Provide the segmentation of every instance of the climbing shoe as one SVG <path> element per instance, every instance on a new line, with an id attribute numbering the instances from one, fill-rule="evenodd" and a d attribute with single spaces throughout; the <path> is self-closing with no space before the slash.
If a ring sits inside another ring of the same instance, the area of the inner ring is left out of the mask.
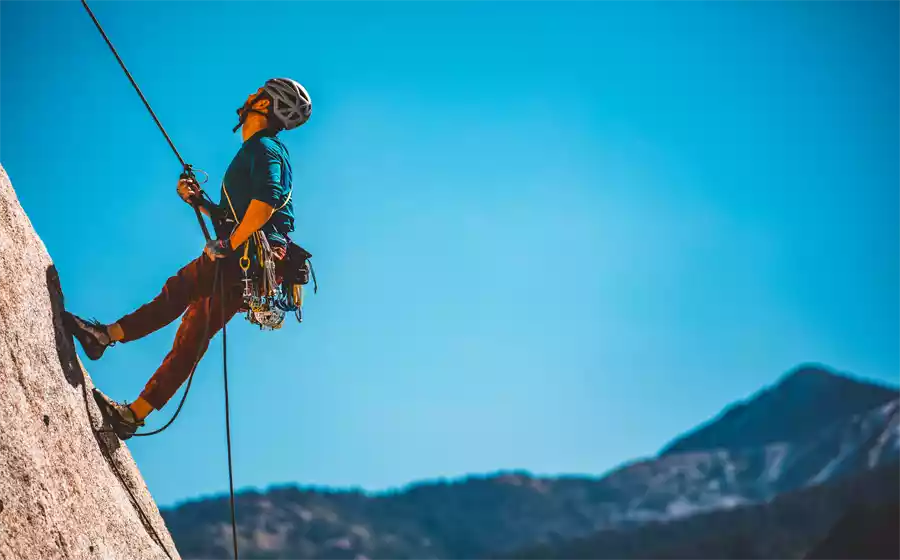
<path id="1" fill-rule="evenodd" d="M 143 420 L 138 420 L 128 404 L 119 403 L 111 399 L 95 388 L 93 391 L 94 398 L 104 418 L 111 426 L 113 431 L 121 440 L 125 440 L 133 436 L 138 429 L 144 426 Z"/>
<path id="2" fill-rule="evenodd" d="M 64 320 L 66 327 L 74 337 L 78 339 L 86 355 L 92 360 L 100 359 L 106 348 L 115 344 L 110 338 L 106 326 L 95 320 L 86 320 L 67 312 L 64 315 Z"/>

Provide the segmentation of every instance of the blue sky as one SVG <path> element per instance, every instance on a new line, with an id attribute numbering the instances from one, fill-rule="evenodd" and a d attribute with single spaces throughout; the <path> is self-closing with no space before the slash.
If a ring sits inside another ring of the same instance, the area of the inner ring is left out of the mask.
<path id="1" fill-rule="evenodd" d="M 239 145 L 234 110 L 268 77 L 285 75 L 303 82 L 315 104 L 310 123 L 283 136 L 293 156 L 298 241 L 312 251 L 322 290 L 307 300 L 305 323 L 263 334 L 238 317 L 229 326 L 235 478 L 239 488 L 288 482 L 379 490 L 421 480 L 517 468 L 539 473 L 601 473 L 626 460 L 654 453 L 670 439 L 807 360 L 894 384 L 900 369 L 898 194 L 898 4 L 886 2 L 373 3 L 95 2 L 92 7 L 186 159 L 219 181 Z M 203 242 L 192 213 L 173 192 L 180 167 L 78 2 L 1 2 L 0 21 L 0 159 L 60 272 L 69 309 L 110 322 L 154 296 L 166 278 L 199 253 Z M 182 416 L 166 434 L 128 444 L 160 505 L 227 490 L 219 337 L 202 363 Z M 95 382 L 114 398 L 133 400 L 171 345 L 175 324 L 145 339 L 116 347 L 88 367 Z M 173 413 L 173 404 L 151 418 L 157 426 Z"/>

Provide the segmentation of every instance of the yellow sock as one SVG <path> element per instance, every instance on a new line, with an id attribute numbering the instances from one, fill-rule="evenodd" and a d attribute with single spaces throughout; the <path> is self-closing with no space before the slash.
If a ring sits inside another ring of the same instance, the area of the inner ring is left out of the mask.
<path id="1" fill-rule="evenodd" d="M 138 421 L 140 421 L 147 417 L 154 409 L 147 401 L 139 397 L 134 402 L 129 405 L 129 407 L 134 414 Z"/>
<path id="2" fill-rule="evenodd" d="M 124 339 L 124 331 L 118 323 L 113 324 L 108 326 L 107 331 L 111 341 L 116 342 L 120 341 Z"/>

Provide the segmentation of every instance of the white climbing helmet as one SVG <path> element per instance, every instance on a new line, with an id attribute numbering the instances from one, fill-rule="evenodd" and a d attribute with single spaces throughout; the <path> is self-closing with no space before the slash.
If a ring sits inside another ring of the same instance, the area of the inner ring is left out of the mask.
<path id="1" fill-rule="evenodd" d="M 263 87 L 264 91 L 271 99 L 270 114 L 284 129 L 289 130 L 302 125 L 309 119 L 312 106 L 310 96 L 301 84 L 289 78 L 274 78 L 267 81 Z"/>

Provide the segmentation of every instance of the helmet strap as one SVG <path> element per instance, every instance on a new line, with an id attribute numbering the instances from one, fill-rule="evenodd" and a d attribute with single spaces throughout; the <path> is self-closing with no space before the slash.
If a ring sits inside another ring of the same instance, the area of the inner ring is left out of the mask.
<path id="1" fill-rule="evenodd" d="M 253 105 L 267 93 L 262 92 L 245 104 L 237 111 L 239 116 L 239 122 L 233 129 L 233 133 L 242 127 L 247 117 L 251 113 L 255 113 L 267 117 L 267 121 L 271 120 L 269 117 L 268 113 L 253 108 Z"/>

